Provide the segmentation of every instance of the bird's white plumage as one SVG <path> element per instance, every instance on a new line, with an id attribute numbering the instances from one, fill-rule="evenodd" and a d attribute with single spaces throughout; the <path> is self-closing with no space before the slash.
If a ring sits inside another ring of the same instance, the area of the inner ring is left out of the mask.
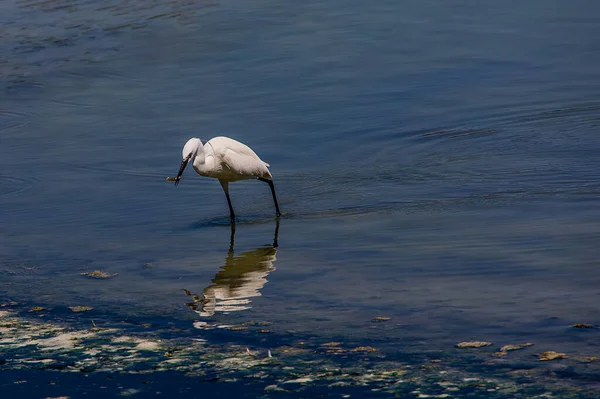
<path id="1" fill-rule="evenodd" d="M 199 139 L 193 138 L 189 140 L 184 147 L 183 158 L 192 154 L 194 168 L 199 175 L 230 181 L 235 181 L 256 178 L 273 178 L 268 169 L 268 164 L 260 159 L 254 151 L 243 143 L 227 137 L 215 137 L 208 141 L 203 146 Z"/>
<path id="2" fill-rule="evenodd" d="M 244 144 L 233 139 L 225 137 L 216 137 L 203 144 L 199 138 L 192 138 L 185 143 L 182 152 L 182 161 L 179 172 L 175 180 L 176 187 L 187 165 L 191 162 L 195 170 L 199 175 L 218 179 L 225 193 L 228 203 L 232 224 L 236 221 L 229 193 L 229 183 L 240 180 L 253 179 L 258 179 L 269 184 L 276 210 L 277 218 L 281 215 L 275 192 L 272 176 L 268 168 L 269 164 L 261 160 L 253 150 Z"/>

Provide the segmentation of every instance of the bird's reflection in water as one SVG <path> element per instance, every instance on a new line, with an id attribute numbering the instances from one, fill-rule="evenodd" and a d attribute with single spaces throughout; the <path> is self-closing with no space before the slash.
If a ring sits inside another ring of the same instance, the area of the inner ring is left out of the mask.
<path id="1" fill-rule="evenodd" d="M 192 298 L 186 305 L 201 316 L 211 316 L 218 312 L 229 312 L 250 309 L 251 297 L 256 297 L 261 295 L 260 291 L 267 282 L 267 275 L 275 269 L 273 263 L 276 259 L 278 240 L 279 221 L 277 221 L 272 245 L 261 247 L 238 255 L 234 255 L 235 224 L 231 225 L 230 247 L 224 264 L 211 281 L 212 283 L 203 290 L 202 295 L 197 295 L 185 289 L 186 294 Z"/>

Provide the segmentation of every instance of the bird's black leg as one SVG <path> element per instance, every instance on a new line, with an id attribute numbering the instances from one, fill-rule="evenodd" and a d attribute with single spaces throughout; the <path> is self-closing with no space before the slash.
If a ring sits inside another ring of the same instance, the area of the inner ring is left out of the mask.
<path id="1" fill-rule="evenodd" d="M 279 219 L 276 219 L 276 226 L 274 236 L 273 244 L 273 248 L 277 248 L 278 246 L 278 237 L 280 222 L 279 224 Z"/>
<path id="2" fill-rule="evenodd" d="M 230 244 L 229 250 L 228 252 L 228 256 L 233 256 L 234 251 L 234 247 L 235 235 L 236 227 L 235 223 L 232 223 L 231 225 Z"/>
<path id="3" fill-rule="evenodd" d="M 235 216 L 231 201 L 228 190 L 228 181 L 219 179 L 219 181 L 225 193 L 227 200 L 230 212 L 230 218 L 232 223 L 235 223 Z"/>
<path id="4" fill-rule="evenodd" d="M 270 187 L 272 194 L 274 202 L 276 209 L 276 216 L 280 218 L 281 214 L 278 203 L 274 187 L 274 184 L 272 180 L 271 179 L 259 178 L 257 178 L 261 181 L 268 183 Z"/>

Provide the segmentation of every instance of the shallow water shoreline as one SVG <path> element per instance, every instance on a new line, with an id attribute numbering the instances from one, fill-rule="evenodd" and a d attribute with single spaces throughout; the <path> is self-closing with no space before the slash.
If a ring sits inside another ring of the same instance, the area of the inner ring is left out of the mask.
<path id="1" fill-rule="evenodd" d="M 495 362 L 514 356 L 513 352 L 501 354 L 485 352 L 485 346 L 463 349 L 449 348 L 447 352 L 428 360 L 401 361 L 403 354 L 384 353 L 370 346 L 351 347 L 342 342 L 301 341 L 270 348 L 216 342 L 183 334 L 165 338 L 149 327 L 143 332 L 134 328 L 99 328 L 79 329 L 53 323 L 31 315 L 19 316 L 12 305 L 4 304 L 0 313 L 0 389 L 8 394 L 28 398 L 37 395 L 76 397 L 84 392 L 89 397 L 112 395 L 143 397 L 195 397 L 203 393 L 235 395 L 241 397 L 278 397 L 316 395 L 331 397 L 383 397 L 406 395 L 410 397 L 499 398 L 600 397 L 593 379 L 599 375 L 597 358 L 555 359 L 553 365 L 534 366 L 532 361 L 516 364 Z M 235 332 L 249 326 L 221 326 Z M 259 323 L 254 333 L 259 335 L 265 327 Z M 87 377 L 73 378 L 73 374 Z"/>

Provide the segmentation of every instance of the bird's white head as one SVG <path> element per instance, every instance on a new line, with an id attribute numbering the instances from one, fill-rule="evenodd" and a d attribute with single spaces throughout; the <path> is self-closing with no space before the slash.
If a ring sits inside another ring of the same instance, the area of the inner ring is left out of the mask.
<path id="1" fill-rule="evenodd" d="M 198 138 L 190 138 L 186 143 L 183 148 L 182 153 L 182 161 L 179 172 L 176 178 L 175 182 L 175 186 L 177 186 L 185 169 L 185 168 L 190 160 L 193 162 L 195 157 L 197 156 L 199 151 L 203 149 L 202 141 Z"/>
<path id="2" fill-rule="evenodd" d="M 202 146 L 202 141 L 198 138 L 190 138 L 186 143 L 183 148 L 182 153 L 182 157 L 185 161 L 185 159 L 192 160 L 197 154 L 199 150 Z"/>

